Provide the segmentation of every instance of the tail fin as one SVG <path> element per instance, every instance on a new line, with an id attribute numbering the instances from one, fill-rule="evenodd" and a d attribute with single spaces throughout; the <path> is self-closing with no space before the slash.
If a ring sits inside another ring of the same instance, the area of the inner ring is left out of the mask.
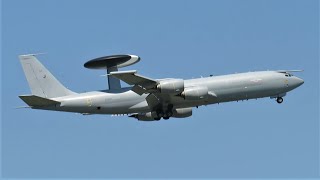
<path id="1" fill-rule="evenodd" d="M 20 55 L 19 58 L 23 68 L 26 77 L 30 88 L 33 95 L 40 96 L 38 97 L 51 98 L 58 97 L 70 95 L 75 93 L 66 88 L 40 63 L 35 56 L 36 55 Z"/>

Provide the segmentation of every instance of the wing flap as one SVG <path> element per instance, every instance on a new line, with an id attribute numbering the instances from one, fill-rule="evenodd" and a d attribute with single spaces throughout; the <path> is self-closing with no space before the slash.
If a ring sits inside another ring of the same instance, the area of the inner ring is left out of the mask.
<path id="1" fill-rule="evenodd" d="M 149 94 L 146 98 L 146 100 L 150 109 L 155 110 L 161 103 L 161 99 L 157 96 L 156 95 L 151 93 L 152 94 Z"/>
<path id="2" fill-rule="evenodd" d="M 141 86 L 137 85 L 134 85 L 131 90 L 136 93 L 140 95 L 141 95 L 148 92 L 146 89 Z"/>

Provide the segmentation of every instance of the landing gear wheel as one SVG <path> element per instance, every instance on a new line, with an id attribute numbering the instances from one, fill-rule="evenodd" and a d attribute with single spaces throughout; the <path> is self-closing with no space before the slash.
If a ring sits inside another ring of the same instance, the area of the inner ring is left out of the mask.
<path id="1" fill-rule="evenodd" d="M 162 117 L 157 117 L 153 119 L 159 121 L 161 118 Z"/>
<path id="2" fill-rule="evenodd" d="M 283 98 L 281 97 L 279 97 L 276 99 L 277 103 L 281 104 L 283 102 Z"/>
<path id="3" fill-rule="evenodd" d="M 164 114 L 163 119 L 167 120 L 174 114 L 172 112 L 168 111 Z"/>
<path id="4" fill-rule="evenodd" d="M 167 120 L 171 117 L 167 116 L 164 116 L 163 119 L 165 120 Z"/>
<path id="5" fill-rule="evenodd" d="M 159 118 L 163 117 L 164 113 L 160 110 L 157 110 L 156 113 L 157 117 L 161 117 Z"/>
<path id="6" fill-rule="evenodd" d="M 167 120 L 174 114 L 172 113 L 173 105 L 172 104 L 169 104 L 165 113 L 164 114 L 163 119 Z"/>

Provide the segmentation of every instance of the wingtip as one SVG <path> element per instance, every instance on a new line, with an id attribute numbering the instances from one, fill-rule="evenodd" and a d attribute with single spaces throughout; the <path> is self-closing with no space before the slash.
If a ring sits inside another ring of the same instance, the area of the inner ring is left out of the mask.
<path id="1" fill-rule="evenodd" d="M 305 70 L 277 70 L 276 72 L 284 73 L 293 72 L 302 72 Z"/>
<path id="2" fill-rule="evenodd" d="M 21 57 L 27 57 L 34 56 L 48 54 L 44 52 L 43 53 L 39 53 L 27 54 L 23 54 L 17 56 Z"/>

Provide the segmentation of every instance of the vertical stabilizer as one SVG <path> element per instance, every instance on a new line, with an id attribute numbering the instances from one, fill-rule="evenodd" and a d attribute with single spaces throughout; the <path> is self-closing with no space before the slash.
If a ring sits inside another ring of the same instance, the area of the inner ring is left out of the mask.
<path id="1" fill-rule="evenodd" d="M 30 88 L 33 95 L 46 98 L 51 98 L 65 96 L 75 94 L 75 93 L 66 88 L 41 64 L 35 56 L 36 55 L 20 55 L 19 58 L 23 68 L 26 77 Z"/>

